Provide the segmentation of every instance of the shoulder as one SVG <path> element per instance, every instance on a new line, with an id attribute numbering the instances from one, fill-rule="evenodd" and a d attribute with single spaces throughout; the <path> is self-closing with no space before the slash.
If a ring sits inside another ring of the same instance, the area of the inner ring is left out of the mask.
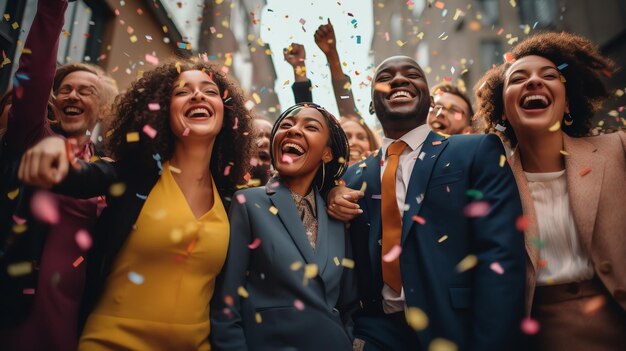
<path id="1" fill-rule="evenodd" d="M 457 153 L 461 150 L 460 154 L 466 157 L 474 153 L 478 152 L 482 153 L 487 152 L 492 152 L 505 153 L 503 144 L 500 138 L 494 134 L 466 134 L 462 135 L 453 135 L 448 138 L 449 147 L 450 151 Z"/>
<path id="2" fill-rule="evenodd" d="M 626 132 L 622 131 L 612 133 L 599 135 L 579 138 L 570 138 L 570 141 L 574 143 L 578 141 L 584 141 L 589 143 L 597 147 L 601 151 L 610 151 L 608 150 L 623 151 L 626 147 Z"/>
<path id="3" fill-rule="evenodd" d="M 268 197 L 265 186 L 259 186 L 257 187 L 248 188 L 236 191 L 233 196 L 233 202 L 242 203 L 247 202 L 246 199 L 259 199 Z"/>

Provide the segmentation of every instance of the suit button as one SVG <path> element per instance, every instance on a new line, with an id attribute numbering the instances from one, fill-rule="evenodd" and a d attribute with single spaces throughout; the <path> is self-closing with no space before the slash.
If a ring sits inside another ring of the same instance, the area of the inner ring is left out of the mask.
<path id="1" fill-rule="evenodd" d="M 626 300 L 626 290 L 621 288 L 619 288 L 615 290 L 613 294 L 615 298 L 616 299 L 622 301 L 622 300 Z"/>
<path id="2" fill-rule="evenodd" d="M 608 261 L 602 261 L 599 265 L 598 269 L 599 269 L 600 272 L 604 274 L 608 274 L 612 272 L 612 266 L 610 262 Z"/>

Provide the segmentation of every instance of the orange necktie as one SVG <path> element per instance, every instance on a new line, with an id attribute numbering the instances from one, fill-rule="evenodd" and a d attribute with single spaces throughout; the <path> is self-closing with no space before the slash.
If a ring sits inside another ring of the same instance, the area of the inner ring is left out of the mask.
<path id="1" fill-rule="evenodd" d="M 405 142 L 400 140 L 389 145 L 387 152 L 387 165 L 383 174 L 382 181 L 381 205 L 382 225 L 382 256 L 386 255 L 395 245 L 400 245 L 402 229 L 402 219 L 396 198 L 396 176 L 399 160 L 399 155 L 403 152 L 407 145 Z M 382 259 L 382 267 L 383 281 L 400 295 L 402 284 L 399 257 L 390 262 L 386 262 Z"/>

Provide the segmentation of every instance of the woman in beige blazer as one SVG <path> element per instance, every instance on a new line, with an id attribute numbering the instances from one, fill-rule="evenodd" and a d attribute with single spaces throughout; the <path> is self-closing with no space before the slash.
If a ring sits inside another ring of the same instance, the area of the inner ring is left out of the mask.
<path id="1" fill-rule="evenodd" d="M 526 39 L 506 55 L 507 62 L 489 71 L 475 88 L 479 106 L 477 117 L 485 119 L 491 127 L 503 133 L 515 148 L 510 161 L 520 192 L 524 214 L 517 224 L 525 229 L 527 260 L 526 318 L 521 327 L 532 336 L 532 350 L 619 350 L 626 344 L 626 134 L 622 131 L 611 134 L 587 137 L 591 128 L 593 115 L 609 95 L 600 78 L 600 74 L 611 75 L 613 63 L 601 55 L 595 46 L 585 38 L 566 33 L 543 33 Z"/>

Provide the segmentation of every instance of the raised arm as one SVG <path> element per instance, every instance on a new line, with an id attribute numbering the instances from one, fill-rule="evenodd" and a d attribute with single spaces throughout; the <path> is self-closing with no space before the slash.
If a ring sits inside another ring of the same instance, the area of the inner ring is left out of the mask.
<path id="1" fill-rule="evenodd" d="M 294 94 L 295 103 L 306 102 L 313 102 L 311 89 L 312 87 L 311 81 L 307 78 L 306 67 L 305 63 L 306 53 L 303 45 L 295 43 L 293 43 L 287 48 L 283 49 L 284 59 L 292 66 L 294 73 L 294 83 L 292 86 L 292 90 Z"/>
<path id="2" fill-rule="evenodd" d="M 328 23 L 320 26 L 315 33 L 315 42 L 325 55 L 329 65 L 334 93 L 340 116 L 348 118 L 359 118 L 359 114 L 356 107 L 352 91 L 350 78 L 344 74 L 336 47 L 336 39 L 333 26 L 328 18 Z"/>
<path id="3" fill-rule="evenodd" d="M 27 37 L 25 44 L 25 49 L 20 58 L 19 67 L 15 75 L 16 81 L 13 92 L 13 104 L 9 113 L 8 128 L 6 136 L 7 149 L 9 154 L 17 156 L 46 136 L 53 134 L 47 122 L 47 105 L 54 79 L 59 38 L 64 22 L 64 14 L 67 7 L 67 0 L 39 0 L 37 7 L 37 13 Z"/>

